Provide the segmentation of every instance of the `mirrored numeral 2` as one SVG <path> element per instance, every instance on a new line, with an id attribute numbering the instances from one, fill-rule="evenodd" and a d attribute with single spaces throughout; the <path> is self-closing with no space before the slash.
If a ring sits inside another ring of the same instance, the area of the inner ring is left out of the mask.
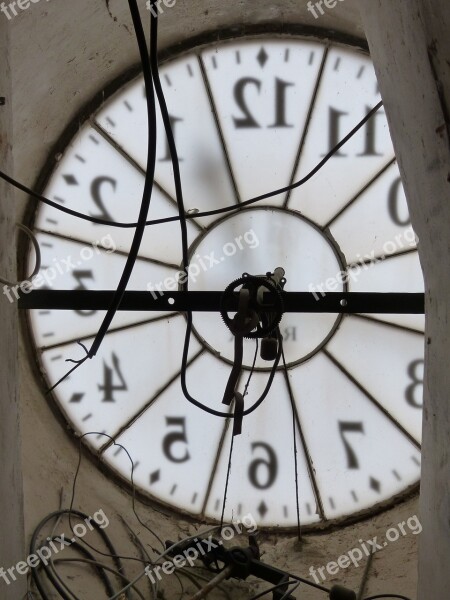
<path id="1" fill-rule="evenodd" d="M 116 189 L 117 181 L 110 177 L 105 176 L 101 176 L 94 179 L 91 185 L 91 195 L 94 202 L 99 209 L 101 214 L 93 215 L 92 213 L 90 214 L 96 218 L 99 218 L 110 221 L 114 221 L 111 216 L 104 206 L 104 202 L 102 196 L 102 188 L 105 184 L 109 184 L 112 188 L 114 192 Z"/>

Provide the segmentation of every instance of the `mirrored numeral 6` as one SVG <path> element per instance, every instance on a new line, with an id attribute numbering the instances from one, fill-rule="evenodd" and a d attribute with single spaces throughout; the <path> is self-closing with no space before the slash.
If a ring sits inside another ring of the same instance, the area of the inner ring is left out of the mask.
<path id="1" fill-rule="evenodd" d="M 272 486 L 277 476 L 278 466 L 277 456 L 271 446 L 263 442 L 256 442 L 251 445 L 252 451 L 253 452 L 259 448 L 263 449 L 268 457 L 266 458 L 257 458 L 250 464 L 248 472 L 250 482 L 258 489 L 267 489 Z"/>

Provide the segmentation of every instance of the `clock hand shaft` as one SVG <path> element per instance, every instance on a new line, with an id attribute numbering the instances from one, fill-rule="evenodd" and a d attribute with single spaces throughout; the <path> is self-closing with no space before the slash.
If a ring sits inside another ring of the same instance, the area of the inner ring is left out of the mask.
<path id="1" fill-rule="evenodd" d="M 424 314 L 425 310 L 424 293 L 395 293 L 331 292 L 320 295 L 316 292 L 282 292 L 284 313 L 337 313 Z M 220 312 L 221 306 L 222 292 L 211 291 L 203 292 L 196 291 L 182 292 L 159 292 L 155 296 L 145 291 L 126 291 L 118 308 L 121 311 L 159 311 L 178 312 L 182 311 L 203 312 Z M 115 291 L 67 290 L 33 290 L 29 294 L 20 294 L 19 309 L 75 310 L 108 310 Z M 229 299 L 229 306 L 224 307 L 229 311 L 238 310 L 238 295 Z"/>

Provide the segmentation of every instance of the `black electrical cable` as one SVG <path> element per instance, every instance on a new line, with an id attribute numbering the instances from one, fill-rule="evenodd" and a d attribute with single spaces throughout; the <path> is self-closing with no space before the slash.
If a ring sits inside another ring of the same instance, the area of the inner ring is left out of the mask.
<path id="1" fill-rule="evenodd" d="M 286 600 L 293 592 L 297 590 L 297 589 L 300 585 L 299 581 L 298 583 L 294 583 L 292 589 L 288 590 L 281 598 L 280 600 Z"/>
<path id="2" fill-rule="evenodd" d="M 130 480 L 132 488 L 132 509 L 135 516 L 141 526 L 154 536 L 161 545 L 163 549 L 165 549 L 165 545 L 161 538 L 150 528 L 142 520 L 139 516 L 136 510 L 136 490 L 134 482 L 134 471 L 135 467 L 133 459 L 126 448 L 122 445 L 118 443 L 109 435 L 103 432 L 88 432 L 80 436 L 79 441 L 79 445 L 78 462 L 72 485 L 72 492 L 69 510 L 69 523 L 72 529 L 70 521 L 70 515 L 74 503 L 75 497 L 76 484 L 81 465 L 82 455 L 82 439 L 90 435 L 103 436 L 113 442 L 113 446 L 116 446 L 125 452 L 131 464 L 131 469 Z M 151 564 L 155 564 L 150 561 L 143 561 L 140 559 L 129 557 L 118 556 L 118 558 L 133 560 Z M 87 545 L 96 552 L 105 556 L 110 556 L 110 554 L 104 554 L 83 541 Z"/>
<path id="3" fill-rule="evenodd" d="M 110 552 L 109 554 L 99 553 L 112 558 L 118 570 L 123 572 L 123 566 L 119 556 L 117 554 L 114 547 L 105 531 L 93 520 L 83 512 L 71 508 L 55 511 L 44 517 L 34 530 L 30 543 L 30 555 L 36 554 L 37 541 L 40 533 L 44 526 L 50 521 L 63 515 L 69 515 L 74 515 L 85 521 L 89 519 L 92 526 L 99 534 Z M 48 598 L 42 584 L 38 569 L 32 569 L 32 578 L 41 596 L 46 600 Z M 52 582 L 64 599 L 65 592 L 56 580 L 56 583 Z M 47 571 L 45 572 L 49 575 Z"/>
<path id="4" fill-rule="evenodd" d="M 184 274 L 181 286 L 183 291 L 188 291 L 189 282 L 188 273 L 189 260 L 188 247 L 187 223 L 184 204 L 180 169 L 178 156 L 169 113 L 160 80 L 157 53 L 151 51 L 151 71 L 154 85 L 163 120 L 172 164 L 181 231 L 182 243 L 182 258 Z M 212 409 L 193 398 L 187 390 L 186 377 L 188 354 L 193 324 L 192 311 L 185 311 L 187 323 L 181 370 L 181 384 L 183 393 L 187 400 L 211 414 L 218 416 L 230 417 L 229 413 L 212 413 Z M 279 353 L 266 388 L 263 394 L 250 410 L 245 411 L 244 415 L 254 411 L 264 399 L 270 389 L 280 357 Z M 157 45 L 158 19 L 158 12 L 151 9 L 151 34 L 153 43 Z M 151 1 L 151 8 L 153 8 L 154 0 Z"/>
<path id="5" fill-rule="evenodd" d="M 231 435 L 231 439 L 230 446 L 228 461 L 227 470 L 224 493 L 222 508 L 222 512 L 221 516 L 220 527 L 222 530 L 224 519 L 225 511 L 228 489 L 229 481 L 231 470 L 232 462 L 232 458 L 234 443 L 234 435 Z"/>
<path id="6" fill-rule="evenodd" d="M 222 511 L 220 524 L 220 528 L 224 527 L 223 526 L 226 504 L 228 489 L 229 481 L 231 470 L 232 457 L 234 442 L 234 436 L 232 433 L 227 469 L 227 473 L 223 497 Z M 247 395 L 249 386 L 254 373 L 259 347 L 259 341 L 256 337 L 255 351 L 252 366 L 244 389 L 243 398 Z"/>
<path id="7" fill-rule="evenodd" d="M 298 540 L 301 541 L 301 532 L 300 509 L 299 491 L 298 476 L 298 456 L 296 432 L 297 428 L 296 413 L 295 409 L 294 400 L 289 392 L 289 396 L 292 410 L 293 424 L 293 441 L 294 461 L 295 477 L 296 499 L 297 526 L 298 532 Z M 282 355 L 283 367 L 286 380 L 286 383 L 288 383 L 288 371 L 284 352 L 284 348 L 282 348 Z"/>
<path id="8" fill-rule="evenodd" d="M 114 593 L 114 589 L 110 580 L 104 570 L 109 570 L 117 575 L 120 572 L 102 565 L 96 560 L 94 555 L 90 553 L 88 549 L 78 542 L 76 541 L 71 544 L 70 548 L 74 549 L 83 554 L 86 559 L 96 565 L 96 569 L 101 580 L 103 581 L 107 594 L 110 595 Z M 69 558 L 61 559 L 63 558 L 56 559 L 50 558 L 50 563 L 54 567 L 55 575 L 61 580 L 60 576 L 57 575 L 56 570 L 53 564 L 60 561 L 68 561 L 73 560 L 81 563 L 82 559 Z M 52 540 L 58 540 L 60 536 L 53 536 Z M 125 575 L 121 573 L 119 578 L 126 579 Z"/>
<path id="9" fill-rule="evenodd" d="M 173 171 L 173 175 L 175 187 L 176 202 L 178 207 L 182 241 L 182 253 L 183 269 L 185 273 L 182 285 L 183 290 L 188 291 L 188 274 L 187 270 L 189 263 L 187 222 L 183 196 L 179 159 L 174 136 L 170 117 L 160 79 L 157 52 L 155 51 L 150 55 L 153 81 L 157 98 L 160 108 L 168 145 Z M 156 46 L 157 45 L 158 29 L 158 11 L 154 11 L 154 0 L 151 1 L 151 34 Z"/>
<path id="10" fill-rule="evenodd" d="M 138 535 L 131 527 L 122 515 L 119 516 L 127 530 L 129 531 L 131 538 L 132 542 L 136 545 L 140 553 L 143 564 L 152 564 L 152 560 L 149 553 L 140 539 Z M 158 588 L 157 583 L 150 580 L 150 578 L 147 578 L 150 591 L 153 600 L 155 600 L 157 596 Z"/>
<path id="11" fill-rule="evenodd" d="M 371 118 L 381 109 L 384 103 L 380 102 L 324 157 L 304 178 L 290 185 L 242 202 L 238 205 L 229 206 L 214 210 L 185 215 L 186 220 L 197 219 L 203 217 L 220 215 L 228 212 L 237 211 L 244 207 L 281 194 L 286 193 L 303 185 L 317 173 L 368 121 Z M 41 202 L 69 215 L 97 224 L 120 228 L 133 228 L 137 227 L 138 223 L 124 223 L 113 221 L 109 221 L 93 217 L 64 207 L 37 193 L 6 174 L 0 170 L 0 177 L 13 186 Z M 164 218 L 146 221 L 146 226 L 160 225 L 181 220 L 179 216 Z"/>
<path id="12" fill-rule="evenodd" d="M 249 600 L 258 600 L 263 597 L 269 593 L 273 592 L 287 585 L 290 586 L 296 585 L 295 590 L 298 585 L 300 585 L 295 581 L 288 582 L 290 581 L 286 582 L 283 582 L 273 586 L 251 597 Z M 294 590 L 292 590 L 288 592 L 289 594 Z"/>
<path id="13" fill-rule="evenodd" d="M 411 600 L 411 599 L 405 596 L 396 594 L 380 594 L 382 595 L 377 595 L 368 597 L 363 600 L 375 600 L 383 598 L 387 598 L 389 599 L 393 598 L 403 600 Z"/>
<path id="14" fill-rule="evenodd" d="M 88 559 L 76 558 L 59 558 L 54 560 L 53 562 L 58 563 L 62 562 L 67 563 L 82 563 L 91 565 L 95 567 L 99 572 L 108 571 L 112 573 L 123 580 L 125 583 L 129 584 L 130 582 L 127 577 L 118 571 L 94 559 Z M 131 585 L 129 589 L 132 589 L 138 595 L 141 600 L 145 600 L 145 598 L 138 588 L 134 585 Z M 113 590 L 107 594 L 114 594 L 114 590 Z"/>
<path id="15" fill-rule="evenodd" d="M 76 365 L 46 392 L 48 393 L 52 391 L 72 373 L 80 367 L 87 359 L 91 359 L 96 355 L 117 311 L 125 292 L 135 264 L 146 227 L 146 222 L 152 195 L 156 162 L 156 141 L 157 131 L 156 108 L 152 74 L 151 57 L 157 53 L 157 42 L 156 35 L 152 27 L 152 36 L 150 42 L 150 58 L 148 54 L 147 44 L 136 0 L 128 0 L 129 8 L 131 14 L 142 65 L 146 94 L 148 135 L 147 164 L 144 187 L 138 221 L 132 242 L 121 277 L 108 310 L 89 350 L 84 358 L 78 361 L 70 360 Z"/>
<path id="16" fill-rule="evenodd" d="M 188 401 L 199 408 L 212 415 L 224 418 L 234 418 L 234 415 L 212 409 L 193 398 L 189 393 L 187 389 L 186 378 L 186 374 L 190 339 L 188 335 L 189 331 L 187 328 L 182 359 L 181 382 L 182 389 L 185 396 Z M 270 389 L 281 358 L 282 350 L 282 336 L 278 327 L 277 331 L 278 347 L 277 356 L 272 367 L 266 387 L 263 393 L 257 401 L 249 408 L 243 411 L 243 416 L 247 416 L 253 412 L 259 407 L 266 397 Z"/>
<path id="17" fill-rule="evenodd" d="M 96 336 L 88 355 L 91 358 L 95 356 L 106 334 L 123 297 L 135 264 L 146 227 L 146 220 L 150 205 L 153 187 L 156 162 L 156 140 L 157 132 L 156 109 L 153 85 L 151 59 L 157 52 L 157 45 L 156 32 L 152 30 L 152 36 L 150 42 L 150 60 L 148 55 L 147 44 L 138 7 L 136 0 L 128 0 L 131 15 L 141 58 L 146 92 L 148 136 L 147 161 L 145 181 L 139 218 L 132 243 L 121 278 L 110 307 Z"/>

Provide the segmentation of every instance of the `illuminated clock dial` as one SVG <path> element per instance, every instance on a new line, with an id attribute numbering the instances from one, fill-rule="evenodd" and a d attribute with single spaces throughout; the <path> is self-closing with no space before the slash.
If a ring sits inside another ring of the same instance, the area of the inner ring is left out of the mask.
<path id="1" fill-rule="evenodd" d="M 288 370 L 278 369 L 270 392 L 260 408 L 244 420 L 243 434 L 236 438 L 225 515 L 227 520 L 251 512 L 262 526 L 292 527 L 297 522 L 294 453 L 294 422 L 297 448 L 297 477 L 301 522 L 306 525 L 323 524 L 377 508 L 413 487 L 419 478 L 424 318 L 412 315 L 379 315 L 285 314 L 281 324 Z M 360 50 L 290 37 L 241 39 L 196 49 L 163 65 L 161 75 L 179 155 L 187 211 L 200 211 L 239 205 L 242 201 L 300 180 L 381 99 L 370 59 Z M 282 267 L 286 270 L 286 291 L 311 291 L 318 297 L 328 291 L 423 292 L 423 281 L 417 249 L 384 113 L 380 112 L 303 187 L 226 215 L 189 220 L 190 290 L 222 290 L 245 272 L 256 275 Z M 99 434 L 105 432 L 127 449 L 135 463 L 134 480 L 141 492 L 179 511 L 201 518 L 221 518 L 232 428 L 226 420 L 205 413 L 185 401 L 179 383 L 186 320 L 170 305 L 159 313 L 119 312 L 98 354 L 55 389 L 54 401 L 77 434 L 100 432 L 85 439 L 87 444 L 114 473 L 129 481 L 131 469 L 126 453 Z M 60 204 L 106 220 L 131 221 L 137 218 L 143 186 L 147 144 L 146 110 L 143 79 L 137 76 L 108 99 L 85 122 L 55 166 L 44 193 Z M 42 248 L 44 268 L 39 283 L 58 289 L 115 289 L 123 268 L 133 232 L 84 222 L 42 205 L 33 224 Z M 187 376 L 190 395 L 219 411 L 233 356 L 233 338 L 217 314 L 195 313 Z M 46 382 L 52 386 L 67 370 L 66 358 L 83 358 L 77 339 L 89 347 L 103 318 L 103 312 L 37 310 L 30 314 L 31 329 Z M 147 228 L 129 288 L 155 293 L 177 289 L 181 262 L 180 227 L 176 222 Z M 171 217 L 177 214 L 170 156 L 159 115 L 156 178 L 149 218 Z M 256 400 L 266 385 L 270 365 L 258 357 L 245 402 Z M 240 390 L 244 391 L 255 353 L 254 340 L 246 342 Z"/>

